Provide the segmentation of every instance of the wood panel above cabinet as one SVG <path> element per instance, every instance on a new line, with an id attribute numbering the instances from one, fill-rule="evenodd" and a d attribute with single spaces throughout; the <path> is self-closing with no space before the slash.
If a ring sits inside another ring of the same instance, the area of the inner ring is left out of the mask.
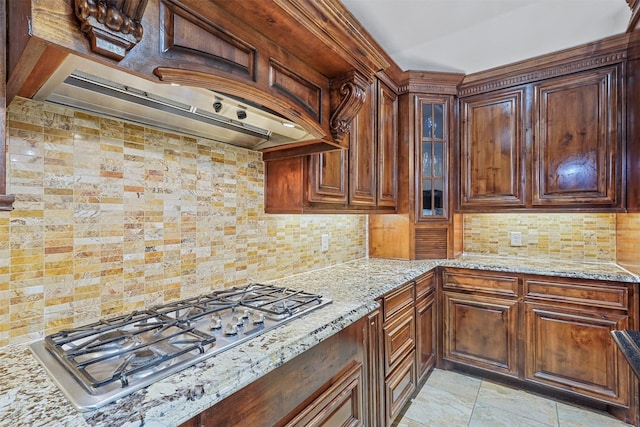
<path id="1" fill-rule="evenodd" d="M 398 118 L 397 97 L 392 87 L 381 80 L 377 80 L 368 85 L 363 106 L 352 120 L 348 137 L 348 149 L 321 153 L 299 158 L 266 159 L 265 207 L 266 213 L 319 213 L 342 212 L 377 212 L 384 213 L 395 212 L 396 206 L 397 182 Z"/>
<path id="2" fill-rule="evenodd" d="M 625 204 L 625 190 L 626 174 L 623 165 L 625 145 L 625 102 L 624 83 L 628 36 L 616 36 L 602 41 L 547 55 L 478 74 L 466 76 L 459 88 L 461 112 L 460 123 L 461 128 L 460 149 L 461 157 L 459 210 L 463 212 L 489 212 L 526 209 L 542 211 L 623 211 Z"/>

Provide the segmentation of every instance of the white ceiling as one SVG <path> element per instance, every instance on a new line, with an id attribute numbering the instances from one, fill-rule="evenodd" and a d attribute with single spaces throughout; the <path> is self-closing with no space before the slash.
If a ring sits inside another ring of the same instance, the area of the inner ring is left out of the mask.
<path id="1" fill-rule="evenodd" d="M 625 0 L 343 0 L 341 1 L 381 46 L 403 70 L 415 70 L 461 72 L 467 74 L 488 69 L 544 54 L 576 46 L 609 36 L 624 33 L 631 16 L 631 12 Z"/>

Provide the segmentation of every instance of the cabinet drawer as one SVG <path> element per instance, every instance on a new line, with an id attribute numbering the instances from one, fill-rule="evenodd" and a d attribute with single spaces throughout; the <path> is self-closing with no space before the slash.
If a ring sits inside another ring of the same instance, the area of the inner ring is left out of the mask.
<path id="1" fill-rule="evenodd" d="M 414 354 L 410 353 L 402 362 L 388 377 L 385 382 L 385 391 L 386 425 L 390 426 L 402 409 L 415 390 L 416 386 L 416 379 Z"/>
<path id="2" fill-rule="evenodd" d="M 433 271 L 425 274 L 416 279 L 416 300 L 427 294 L 431 292 L 435 289 L 435 284 L 434 275 Z"/>
<path id="3" fill-rule="evenodd" d="M 560 302 L 583 305 L 591 307 L 598 307 L 622 310 L 628 310 L 629 304 L 629 289 L 623 284 L 612 283 L 606 284 L 583 282 L 549 280 L 541 279 L 525 279 L 524 287 L 526 298 Z"/>
<path id="4" fill-rule="evenodd" d="M 516 276 L 504 275 L 497 273 L 487 273 L 468 270 L 469 271 L 459 271 L 445 270 L 443 285 L 443 289 L 454 290 L 461 290 L 514 297 L 518 295 L 518 279 Z"/>
<path id="5" fill-rule="evenodd" d="M 413 304 L 414 298 L 414 290 L 413 281 L 390 293 L 383 298 L 383 303 L 384 321 L 388 320 L 404 308 Z"/>
<path id="6" fill-rule="evenodd" d="M 383 326 L 384 339 L 385 369 L 385 375 L 387 375 L 396 367 L 399 362 L 415 348 L 415 315 L 412 307 L 400 316 L 389 322 Z"/>

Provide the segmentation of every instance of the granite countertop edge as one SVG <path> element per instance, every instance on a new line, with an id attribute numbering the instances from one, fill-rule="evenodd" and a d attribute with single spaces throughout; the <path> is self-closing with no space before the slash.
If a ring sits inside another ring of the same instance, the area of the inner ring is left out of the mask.
<path id="1" fill-rule="evenodd" d="M 377 298 L 439 266 L 518 273 L 634 283 L 640 283 L 640 278 L 613 263 L 593 264 L 474 255 L 445 260 L 414 261 L 365 258 L 273 281 L 278 285 L 294 287 L 320 293 L 332 299 L 332 303 L 320 309 L 292 321 L 223 353 L 214 356 L 95 411 L 80 412 L 71 406 L 31 355 L 27 343 L 0 348 L 0 425 L 134 426 L 157 427 L 176 426 L 194 416 L 356 321 L 377 308 Z"/>

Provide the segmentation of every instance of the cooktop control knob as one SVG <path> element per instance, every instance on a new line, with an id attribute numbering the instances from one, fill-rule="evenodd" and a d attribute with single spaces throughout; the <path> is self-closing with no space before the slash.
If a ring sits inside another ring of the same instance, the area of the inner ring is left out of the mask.
<path id="1" fill-rule="evenodd" d="M 220 330 L 222 327 L 222 320 L 219 315 L 214 315 L 213 317 L 212 315 L 210 329 L 215 330 Z"/>
<path id="2" fill-rule="evenodd" d="M 255 324 L 263 324 L 265 319 L 264 316 L 264 314 L 259 314 L 253 313 L 252 316 L 252 323 Z"/>
<path id="3" fill-rule="evenodd" d="M 241 316 L 245 319 L 248 319 L 252 313 L 249 309 L 244 309 L 243 316 Z"/>
<path id="4" fill-rule="evenodd" d="M 230 336 L 237 335 L 238 333 L 238 328 L 237 326 L 230 323 L 228 323 L 225 327 L 224 333 L 225 335 Z"/>
<path id="5" fill-rule="evenodd" d="M 243 319 L 242 317 L 238 316 L 233 316 L 231 320 L 231 323 L 239 327 L 240 327 L 244 326 Z"/>

